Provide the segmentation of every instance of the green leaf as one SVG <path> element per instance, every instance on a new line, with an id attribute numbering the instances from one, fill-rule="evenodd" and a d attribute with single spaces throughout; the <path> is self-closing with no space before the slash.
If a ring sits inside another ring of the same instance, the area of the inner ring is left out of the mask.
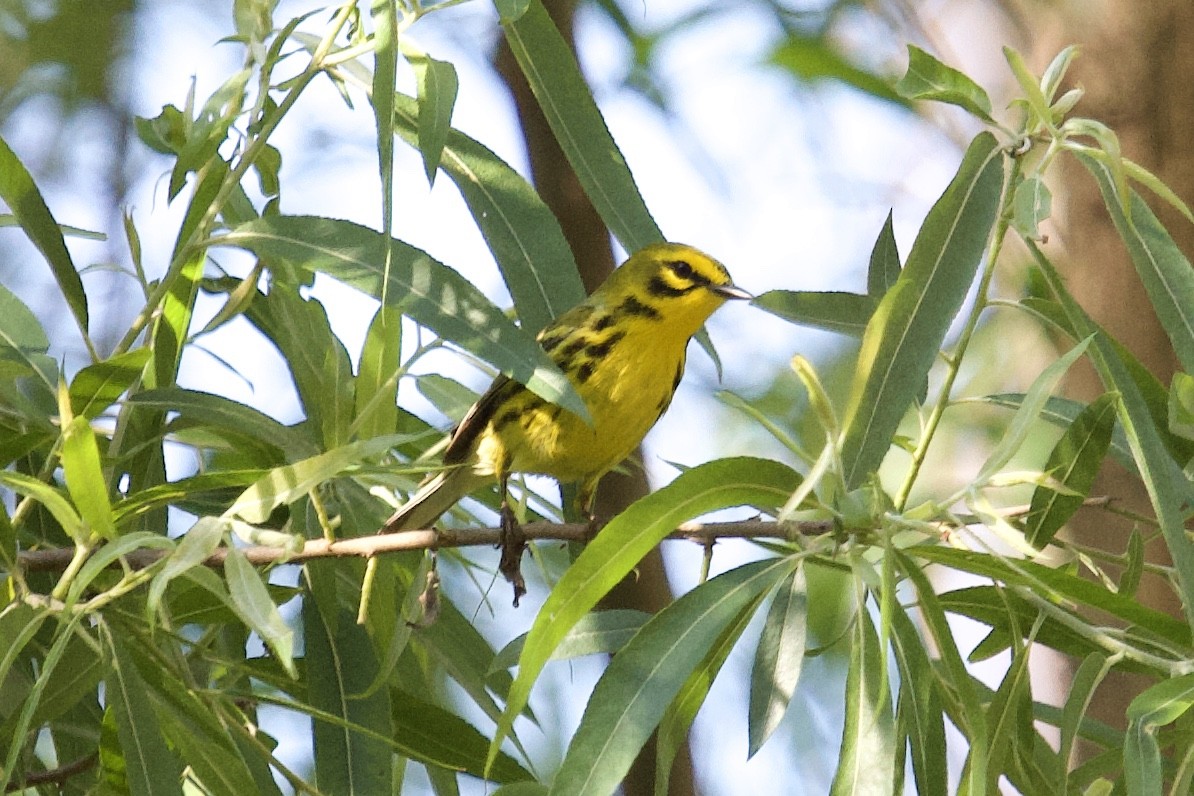
<path id="1" fill-rule="evenodd" d="M 1168 427 L 1171 432 L 1186 439 L 1194 440 L 1194 376 L 1178 371 L 1173 376 L 1169 390 L 1168 411 Z"/>
<path id="2" fill-rule="evenodd" d="M 1080 153 L 1078 158 L 1096 178 L 1106 206 L 1161 322 L 1185 371 L 1194 374 L 1194 268 L 1159 220 L 1139 195 L 1133 190 L 1125 198 L 1108 163 Z M 1130 208 L 1130 215 L 1125 214 L 1124 208 Z"/>
<path id="3" fill-rule="evenodd" d="M 72 414 L 90 420 L 98 416 L 114 403 L 141 375 L 152 353 L 148 347 L 142 347 L 84 367 L 72 379 L 69 390 Z"/>
<path id="4" fill-rule="evenodd" d="M 960 787 L 973 794 L 982 793 L 986 783 L 987 759 L 989 751 L 984 709 L 974 682 L 958 650 L 955 638 L 940 601 L 922 567 L 903 551 L 893 547 L 888 553 L 895 556 L 898 567 L 915 587 L 923 623 L 937 648 L 940 661 L 939 675 L 945 688 L 949 690 L 957 703 L 957 710 L 953 718 L 969 742 L 970 751 Z"/>
<path id="5" fill-rule="evenodd" d="M 403 53 L 415 72 L 418 92 L 418 147 L 422 156 L 424 168 L 429 184 L 433 184 L 451 129 L 451 119 L 458 89 L 458 80 L 455 68 L 451 63 L 437 60 L 414 48 L 408 41 L 403 41 Z"/>
<path id="6" fill-rule="evenodd" d="M 1087 712 L 1096 688 L 1103 681 L 1112 664 L 1104 655 L 1093 653 L 1085 657 L 1072 676 L 1069 694 L 1063 709 L 1063 717 L 1060 725 L 1059 760 L 1069 761 L 1077 738 L 1080 724 Z M 1071 773 L 1068 765 L 1064 767 L 1062 791 L 1068 793 Z"/>
<path id="7" fill-rule="evenodd" d="M 346 609 L 338 608 L 334 624 L 325 619 L 314 599 L 304 599 L 302 612 L 304 627 L 306 671 L 309 705 L 339 719 L 340 724 L 314 718 L 314 765 L 321 791 L 332 793 L 377 794 L 392 792 L 391 762 L 392 750 L 384 740 L 394 737 L 394 724 L 389 689 L 378 689 L 366 696 L 362 696 L 373 680 L 378 666 L 375 652 L 365 630 Z"/>
<path id="8" fill-rule="evenodd" d="M 1163 792 L 1163 771 L 1161 754 L 1154 728 L 1146 725 L 1140 720 L 1130 722 L 1125 736 L 1123 750 L 1123 767 L 1126 792 L 1132 796 L 1160 796 Z"/>
<path id="9" fill-rule="evenodd" d="M 285 458 L 294 459 L 311 456 L 319 449 L 299 431 L 292 427 L 284 425 L 261 411 L 219 395 L 176 387 L 141 391 L 127 398 L 130 404 L 175 412 L 187 421 L 220 429 L 226 429 L 263 443 L 285 454 Z"/>
<path id="10" fill-rule="evenodd" d="M 1136 626 L 1139 631 L 1151 633 L 1173 644 L 1183 646 L 1190 644 L 1191 632 L 1181 620 L 1143 605 L 1137 600 L 1110 591 L 1098 584 L 1062 570 L 1027 561 L 1005 562 L 985 554 L 942 547 L 921 545 L 907 549 L 919 558 L 1009 585 L 1023 585 L 1045 598 L 1061 598 L 1074 604 L 1108 613 Z"/>
<path id="11" fill-rule="evenodd" d="M 89 323 L 87 297 L 78 272 L 66 247 L 62 232 L 28 171 L 4 140 L 0 137 L 0 198 L 6 203 L 25 233 L 46 259 L 57 282 L 60 291 L 71 311 L 81 331 L 86 335 Z"/>
<path id="12" fill-rule="evenodd" d="M 1115 422 L 1117 396 L 1109 393 L 1102 396 L 1083 410 L 1065 432 L 1050 454 L 1044 469 L 1054 480 L 1079 495 L 1064 494 L 1046 486 L 1039 486 L 1034 490 L 1028 515 L 1025 520 L 1025 533 L 1029 543 L 1042 550 L 1082 504 L 1082 495 L 1088 495 L 1109 446 Z"/>
<path id="13" fill-rule="evenodd" d="M 571 249 L 556 218 L 526 179 L 485 146 L 456 130 L 450 130 L 438 165 L 455 183 L 496 260 L 514 302 L 523 329 L 535 333 L 583 299 L 585 292 Z M 409 144 L 419 147 L 419 105 L 414 99 L 402 94 L 394 94 L 395 132 Z M 369 76 L 358 61 L 342 65 L 344 70 L 363 86 L 371 85 Z M 317 47 L 318 39 L 310 36 L 303 41 L 308 48 Z"/>
<path id="14" fill-rule="evenodd" d="M 44 353 L 48 350 L 49 342 L 43 327 L 34 314 L 19 298 L 5 287 L 0 284 L 0 347 L 8 348 L 27 356 Z"/>
<path id="15" fill-rule="evenodd" d="M 652 615 L 643 611 L 627 609 L 613 609 L 591 612 L 580 619 L 561 641 L 551 656 L 549 660 L 563 660 L 603 653 L 612 654 L 618 652 Z M 517 665 L 527 634 L 522 634 L 503 647 L 493 658 L 490 671 L 505 670 Z"/>
<path id="16" fill-rule="evenodd" d="M 289 504 L 302 497 L 319 485 L 341 474 L 351 465 L 379 455 L 400 442 L 408 440 L 407 435 L 390 435 L 348 444 L 309 458 L 269 470 L 241 494 L 225 513 L 227 517 L 238 516 L 250 523 L 263 524 L 277 506 Z"/>
<path id="17" fill-rule="evenodd" d="M 512 783 L 531 778 L 531 774 L 509 755 L 500 754 L 487 777 L 484 770 L 489 741 L 487 737 L 462 718 L 438 705 L 426 702 L 405 691 L 394 689 L 390 692 L 394 727 L 393 736 L 395 744 L 402 753 L 414 760 L 464 772 L 497 783 Z"/>
<path id="18" fill-rule="evenodd" d="M 1133 698 L 1126 713 L 1126 717 L 1132 721 L 1141 721 L 1151 726 L 1162 726 L 1174 722 L 1188 711 L 1194 704 L 1194 672 L 1171 678 L 1155 684 Z"/>
<path id="19" fill-rule="evenodd" d="M 856 65 L 843 55 L 843 48 L 828 35 L 819 32 L 809 35 L 801 33 L 797 27 L 789 27 L 788 34 L 768 56 L 768 61 L 782 68 L 800 80 L 814 85 L 820 82 L 837 82 L 854 88 L 872 97 L 904 107 L 909 105 L 892 87 L 887 77 Z"/>
<path id="20" fill-rule="evenodd" d="M 496 260 L 513 300 L 523 329 L 535 333 L 583 299 L 585 292 L 571 249 L 556 218 L 526 179 L 485 146 L 453 129 L 449 134 L 439 165 L 457 186 Z M 395 98 L 396 132 L 409 142 L 417 142 L 418 110 L 413 99 L 398 94 Z"/>
<path id="21" fill-rule="evenodd" d="M 294 632 L 281 616 L 262 578 L 237 547 L 229 546 L 225 559 L 224 570 L 230 596 L 234 606 L 245 623 L 258 634 L 273 653 L 276 659 L 292 677 L 297 677 L 293 659 L 294 649 Z"/>
<path id="22" fill-rule="evenodd" d="M 216 550 L 224 536 L 225 524 L 216 518 L 202 516 L 181 538 L 177 546 L 166 558 L 150 584 L 146 599 L 146 614 L 148 622 L 151 626 L 166 588 L 173 579 L 200 565 Z"/>
<path id="23" fill-rule="evenodd" d="M 858 337 L 863 334 L 879 303 L 877 297 L 844 292 L 824 292 L 773 290 L 762 294 L 752 301 L 752 305 L 791 322 Z"/>
<path id="24" fill-rule="evenodd" d="M 398 297 L 397 306 L 412 319 L 490 363 L 543 398 L 586 418 L 589 412 L 569 382 L 530 336 L 516 327 L 471 284 L 450 269 L 409 245 L 390 239 L 393 256 L 389 291 Z M 260 219 L 240 226 L 229 233 L 212 241 L 212 245 L 235 245 L 301 269 L 318 271 L 375 297 L 379 298 L 386 240 L 376 232 L 347 221 L 293 216 Z"/>
<path id="25" fill-rule="evenodd" d="M 436 409 L 447 417 L 454 423 L 459 423 L 477 400 L 479 396 L 474 390 L 455 380 L 437 373 L 417 374 L 414 379 L 417 388 L 422 396 L 428 400 Z"/>
<path id="26" fill-rule="evenodd" d="M 890 688 L 884 677 L 885 669 L 883 662 L 885 653 L 865 605 L 859 607 L 856 617 L 854 642 L 851 648 L 846 687 L 845 721 L 838 763 L 830 793 L 834 796 L 892 793 L 896 755 L 903 756 L 903 749 L 896 747 Z"/>
<path id="27" fill-rule="evenodd" d="M 690 729 L 718 674 L 765 597 L 765 592 L 760 592 L 756 597 L 741 608 L 735 618 L 727 624 L 709 650 L 684 682 L 671 704 L 666 709 L 659 723 L 656 740 L 655 793 L 668 794 L 671 773 L 678 753 L 686 740 Z"/>
<path id="28" fill-rule="evenodd" d="M 627 251 L 633 253 L 649 244 L 663 240 L 662 234 L 648 211 L 625 161 L 611 136 L 571 50 L 540 1 L 531 0 L 526 12 L 515 20 L 502 23 L 509 46 L 524 74 L 555 136 L 602 220 Z"/>
<path id="29" fill-rule="evenodd" d="M 947 794 L 946 746 L 942 702 L 938 689 L 938 676 L 929 659 L 917 625 L 898 601 L 892 613 L 892 647 L 899 670 L 899 700 L 901 716 L 905 720 L 917 794 Z"/>
<path id="30" fill-rule="evenodd" d="M 1013 197 L 1012 226 L 1023 235 L 1034 240 L 1041 240 L 1039 225 L 1051 216 L 1052 210 L 1052 196 L 1045 182 L 1037 176 L 1026 177 L 1016 188 Z"/>
<path id="31" fill-rule="evenodd" d="M 393 185 L 394 153 L 393 129 L 394 125 L 393 106 L 398 57 L 399 39 L 397 0 L 372 0 L 370 7 L 374 30 L 374 69 L 370 96 L 377 133 L 379 173 L 381 178 L 382 228 L 388 236 L 393 230 Z"/>
<path id="32" fill-rule="evenodd" d="M 1031 691 L 1028 666 L 1030 645 L 1033 640 L 1030 636 L 1028 644 L 1020 643 L 1015 644 L 1012 661 L 989 705 L 987 716 L 990 749 L 987 793 L 997 793 L 999 778 L 1004 771 L 1014 768 L 1014 760 L 1028 755 L 1028 748 L 1022 741 L 1025 735 L 1032 739 Z"/>
<path id="33" fill-rule="evenodd" d="M 808 629 L 808 594 L 803 568 L 798 568 L 779 586 L 767 615 L 755 653 L 750 682 L 748 737 L 748 757 L 753 757 L 778 726 L 787 709 L 798 682 L 805 658 L 805 648 Z"/>
<path id="34" fill-rule="evenodd" d="M 909 62 L 908 70 L 895 87 L 900 95 L 911 100 L 932 100 L 955 105 L 962 108 L 983 121 L 992 123 L 990 99 L 984 90 L 964 74 L 946 65 L 925 51 L 908 44 Z"/>
<path id="35" fill-rule="evenodd" d="M 490 750 L 491 759 L 527 702 L 532 685 L 558 645 L 578 621 L 593 608 L 604 595 L 626 576 L 655 545 L 685 520 L 716 509 L 742 505 L 782 506 L 799 477 L 791 468 L 774 461 L 744 457 L 716 460 L 686 471 L 668 486 L 643 498 L 613 519 L 586 548 L 553 588 L 529 632 L 520 660 L 518 675 L 511 689 Z"/>
<path id="36" fill-rule="evenodd" d="M 594 690 L 578 728 L 553 781 L 550 794 L 562 796 L 597 796 L 613 794 L 669 704 L 727 627 L 742 610 L 791 571 L 795 564 L 793 560 L 775 559 L 750 563 L 721 575 L 684 595 L 649 621 L 611 663 Z"/>
<path id="37" fill-rule="evenodd" d="M 85 537 L 81 518 L 62 490 L 28 475 L 11 470 L 0 470 L 0 483 L 13 490 L 17 494 L 30 497 L 46 508 L 68 536 L 77 540 Z"/>
<path id="38" fill-rule="evenodd" d="M 125 765 L 125 773 L 130 795 L 135 796 L 152 796 L 156 794 L 179 794 L 181 786 L 182 767 L 176 755 L 172 753 L 166 743 L 154 712 L 148 691 L 131 655 L 124 648 L 125 640 L 113 632 L 109 638 L 113 655 L 112 664 L 105 682 L 105 703 L 112 712 Z"/>
<path id="39" fill-rule="evenodd" d="M 398 418 L 396 399 L 397 380 L 400 368 L 402 329 L 401 312 L 390 303 L 379 307 L 367 331 L 355 380 L 353 428 L 357 437 L 363 439 L 394 433 Z"/>
<path id="40" fill-rule="evenodd" d="M 890 211 L 872 249 L 868 266 L 867 281 L 867 295 L 879 300 L 897 282 L 901 269 L 901 263 L 893 229 L 893 215 Z"/>
<path id="41" fill-rule="evenodd" d="M 1188 483 L 1166 448 L 1146 401 L 1131 373 L 1104 332 L 1098 329 L 1065 288 L 1060 276 L 1036 246 L 1029 242 L 1029 248 L 1054 294 L 1063 305 L 1072 325 L 1079 335 L 1095 333 L 1091 359 L 1107 390 L 1120 392 L 1121 399 L 1117 406 L 1119 421 L 1124 430 L 1174 565 L 1179 594 L 1188 626 L 1194 628 L 1194 546 L 1186 534 L 1182 506 L 1189 490 Z"/>
<path id="42" fill-rule="evenodd" d="M 105 539 L 115 539 L 116 532 L 111 505 L 94 432 L 85 417 L 75 417 L 63 431 L 62 460 L 64 477 L 73 502 L 78 509 L 88 531 L 95 533 Z M 83 542 L 86 538 L 76 538 L 76 542 Z"/>
<path id="43" fill-rule="evenodd" d="M 1044 369 L 1033 382 L 1008 426 L 1001 436 L 999 441 L 974 479 L 974 483 L 985 483 L 1009 462 L 1027 438 L 1053 390 L 1070 367 L 1086 350 L 1089 343 L 1089 338 L 1080 343 Z"/>
<path id="44" fill-rule="evenodd" d="M 1030 71 L 1020 54 L 1010 47 L 1004 46 L 1003 53 L 1020 87 L 1028 106 L 1040 124 L 1051 127 L 1053 123 L 1053 118 L 1049 103 L 1041 86 L 1044 81 L 1038 81 L 1034 74 Z"/>
<path id="45" fill-rule="evenodd" d="M 920 390 L 942 344 L 951 321 L 960 308 L 974 278 L 996 217 L 1003 178 L 1002 155 L 996 139 L 984 132 L 973 140 L 955 177 L 926 218 L 895 286 L 887 292 L 867 326 L 858 360 L 849 406 L 845 418 L 841 452 L 847 488 L 858 488 L 882 462 L 899 423 Z"/>

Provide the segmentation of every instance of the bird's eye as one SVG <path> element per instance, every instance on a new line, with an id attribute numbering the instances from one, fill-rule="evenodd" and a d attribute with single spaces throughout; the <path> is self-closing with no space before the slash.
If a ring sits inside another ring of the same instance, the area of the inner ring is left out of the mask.
<path id="1" fill-rule="evenodd" d="M 668 266 L 679 278 L 692 280 L 695 275 L 690 263 L 680 260 L 668 262 Z"/>

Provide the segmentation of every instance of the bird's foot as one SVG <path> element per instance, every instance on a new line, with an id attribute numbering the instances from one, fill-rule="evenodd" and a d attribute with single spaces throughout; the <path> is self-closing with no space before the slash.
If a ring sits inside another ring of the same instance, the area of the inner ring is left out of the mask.
<path id="1" fill-rule="evenodd" d="M 526 538 L 512 510 L 507 503 L 503 502 L 500 511 L 500 529 L 499 546 L 501 551 L 499 563 L 499 570 L 506 580 L 513 585 L 513 606 L 518 608 L 520 599 L 526 592 L 525 581 L 521 572 L 521 557 L 527 546 Z"/>
<path id="2" fill-rule="evenodd" d="M 597 535 L 607 522 L 594 516 L 591 513 L 588 517 L 586 532 L 584 540 L 586 544 L 593 541 Z"/>

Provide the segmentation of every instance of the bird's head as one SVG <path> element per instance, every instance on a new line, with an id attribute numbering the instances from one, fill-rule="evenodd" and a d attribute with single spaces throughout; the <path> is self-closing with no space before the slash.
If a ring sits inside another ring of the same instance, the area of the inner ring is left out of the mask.
<path id="1" fill-rule="evenodd" d="M 754 296 L 734 285 L 725 267 L 715 259 L 691 246 L 675 243 L 658 243 L 649 245 L 635 253 L 615 271 L 599 291 L 607 306 L 619 307 L 630 315 L 637 309 L 642 318 L 663 321 L 669 328 L 690 336 L 700 328 L 711 314 L 727 300 L 736 299 L 749 300 Z"/>

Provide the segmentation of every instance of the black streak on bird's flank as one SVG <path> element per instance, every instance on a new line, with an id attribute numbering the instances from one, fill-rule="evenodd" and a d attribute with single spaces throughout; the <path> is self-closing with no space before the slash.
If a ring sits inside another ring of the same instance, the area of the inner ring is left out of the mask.
<path id="1" fill-rule="evenodd" d="M 550 352 L 564 341 L 567 337 L 566 332 L 556 332 L 544 337 L 540 341 L 540 345 L 545 351 Z"/>
<path id="2" fill-rule="evenodd" d="M 611 315 L 599 315 L 594 321 L 592 327 L 594 331 L 602 331 L 615 323 L 615 318 Z"/>
<path id="3" fill-rule="evenodd" d="M 580 366 L 576 371 L 576 378 L 582 384 L 586 382 L 593 374 L 595 366 L 593 362 L 587 361 Z"/>
<path id="4" fill-rule="evenodd" d="M 645 304 L 634 296 L 628 296 L 618 305 L 618 311 L 631 316 L 636 316 L 656 320 L 660 319 L 660 313 L 653 307 Z"/>
<path id="5" fill-rule="evenodd" d="M 649 281 L 647 287 L 648 292 L 652 295 L 658 297 L 680 297 L 695 289 L 698 285 L 692 284 L 682 287 L 676 287 L 667 283 L 661 276 L 655 275 Z"/>
<path id="6" fill-rule="evenodd" d="M 591 357 L 596 358 L 603 358 L 609 355 L 615 345 L 625 337 L 625 332 L 617 332 L 612 334 L 603 341 L 590 344 L 586 349 L 586 353 Z"/>
<path id="7" fill-rule="evenodd" d="M 559 355 L 563 358 L 569 358 L 577 354 L 587 346 L 589 341 L 582 335 L 578 335 L 569 342 L 561 350 Z"/>

